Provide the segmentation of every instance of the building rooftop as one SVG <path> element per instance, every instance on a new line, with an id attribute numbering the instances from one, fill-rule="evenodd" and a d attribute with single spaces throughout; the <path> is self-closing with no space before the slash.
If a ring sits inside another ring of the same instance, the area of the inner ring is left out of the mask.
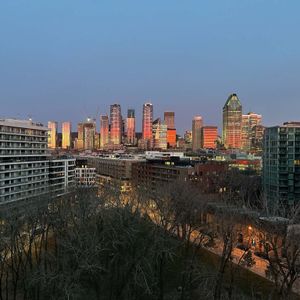
<path id="1" fill-rule="evenodd" d="M 7 118 L 9 119 L 0 119 L 0 125 L 4 126 L 13 127 L 23 128 L 32 129 L 43 130 L 48 131 L 48 128 L 41 123 L 37 122 L 36 123 L 31 120 L 32 119 L 27 120 L 13 119 Z"/>
<path id="2" fill-rule="evenodd" d="M 284 121 L 283 126 L 288 127 L 300 127 L 300 121 L 288 121 L 290 122 L 285 122 Z"/>

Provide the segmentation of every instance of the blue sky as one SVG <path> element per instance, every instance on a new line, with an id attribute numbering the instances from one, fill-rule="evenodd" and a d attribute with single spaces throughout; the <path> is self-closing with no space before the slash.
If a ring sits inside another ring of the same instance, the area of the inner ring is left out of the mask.
<path id="1" fill-rule="evenodd" d="M 162 116 L 164 110 L 174 110 L 176 115 L 176 125 L 180 133 L 190 128 L 192 117 L 197 114 L 202 115 L 206 125 L 221 125 L 222 107 L 230 93 L 237 92 L 246 113 L 250 110 L 263 114 L 265 125 L 273 125 L 289 120 L 300 120 L 300 1 L 250 0 L 209 0 L 205 1 L 153 0 L 149 1 L 58 0 L 45 1 L 37 0 L 1 0 L 0 8 L 0 116 L 26 118 L 31 115 L 35 120 L 46 122 L 50 119 L 59 121 L 70 120 L 75 124 L 88 116 L 97 117 L 108 112 L 110 103 L 121 103 L 124 116 L 129 106 L 136 109 L 139 130 L 142 104 L 150 98 L 154 106 L 154 116 Z"/>

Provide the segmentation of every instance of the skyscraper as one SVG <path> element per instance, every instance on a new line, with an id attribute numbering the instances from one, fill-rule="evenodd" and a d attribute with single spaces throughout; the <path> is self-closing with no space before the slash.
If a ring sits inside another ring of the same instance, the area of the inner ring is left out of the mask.
<path id="1" fill-rule="evenodd" d="M 251 149 L 251 143 L 252 131 L 253 127 L 261 124 L 262 116 L 258 114 L 250 112 L 248 114 L 244 115 L 242 115 L 242 121 L 241 140 L 241 148 L 245 151 L 250 151 Z"/>
<path id="2" fill-rule="evenodd" d="M 218 130 L 217 126 L 206 126 L 202 127 L 202 135 L 201 133 L 202 140 L 201 144 L 202 148 L 211 149 L 215 149 L 216 147 L 216 142 L 218 138 Z"/>
<path id="3" fill-rule="evenodd" d="M 77 131 L 78 135 L 77 136 L 77 140 L 75 140 L 76 143 L 75 148 L 78 150 L 83 150 L 84 146 L 83 148 L 84 138 L 84 123 L 78 123 L 77 127 Z"/>
<path id="4" fill-rule="evenodd" d="M 263 181 L 263 190 L 267 201 L 272 205 L 284 204 L 285 205 L 295 205 L 299 203 L 300 199 L 300 122 L 288 122 L 280 126 L 276 126 L 265 129 L 263 145 L 263 171 L 262 175 Z"/>
<path id="5" fill-rule="evenodd" d="M 55 149 L 57 146 L 56 141 L 57 143 L 57 122 L 51 121 L 49 121 L 48 124 L 49 131 L 48 134 L 48 148 L 53 149 Z"/>
<path id="6" fill-rule="evenodd" d="M 132 145 L 135 144 L 135 110 L 133 109 L 128 109 L 127 117 L 126 122 L 126 127 L 127 143 Z"/>
<path id="7" fill-rule="evenodd" d="M 173 112 L 164 112 L 164 122 L 167 126 L 168 129 L 175 129 L 175 113 Z"/>
<path id="8" fill-rule="evenodd" d="M 63 122 L 62 125 L 62 148 L 65 149 L 69 149 L 71 146 L 71 122 Z"/>
<path id="9" fill-rule="evenodd" d="M 167 128 L 167 142 L 169 147 L 176 147 L 176 138 L 175 119 L 175 113 L 173 112 L 164 112 L 164 123 L 166 124 Z"/>
<path id="10" fill-rule="evenodd" d="M 201 132 L 203 124 L 203 121 L 201 116 L 196 116 L 193 118 L 192 125 L 192 150 L 195 151 L 201 148 Z"/>
<path id="11" fill-rule="evenodd" d="M 95 120 L 91 119 L 92 118 L 87 118 L 86 122 L 78 123 L 78 135 L 77 142 L 76 146 L 77 150 L 93 150 L 95 147 L 95 141 L 96 125 Z"/>
<path id="12" fill-rule="evenodd" d="M 109 140 L 109 119 L 107 115 L 103 115 L 101 116 L 100 117 L 100 148 L 103 149 L 107 144 L 108 146 Z"/>
<path id="13" fill-rule="evenodd" d="M 151 140 L 152 138 L 152 131 L 153 113 L 153 105 L 150 103 L 145 103 L 143 106 L 143 111 L 142 130 L 142 138 L 145 140 Z"/>
<path id="14" fill-rule="evenodd" d="M 262 152 L 263 144 L 263 139 L 265 127 L 262 125 L 257 125 L 253 127 L 251 131 L 251 152 L 257 153 L 261 153 Z"/>
<path id="15" fill-rule="evenodd" d="M 223 108 L 223 143 L 226 148 L 237 149 L 241 149 L 241 139 L 242 117 L 242 106 L 240 101 L 236 94 L 231 94 L 228 98 Z"/>
<path id="16" fill-rule="evenodd" d="M 159 149 L 163 150 L 167 149 L 167 126 L 163 121 L 162 123 L 160 118 L 159 118 L 155 120 L 152 125 L 153 141 L 153 148 L 155 149 Z"/>
<path id="17" fill-rule="evenodd" d="M 86 122 L 84 124 L 84 143 L 83 143 L 85 151 L 86 150 L 91 150 L 95 149 L 95 141 L 96 125 L 95 121 L 92 119 L 88 118 Z"/>
<path id="18" fill-rule="evenodd" d="M 121 106 L 118 104 L 114 104 L 110 106 L 110 142 L 115 145 L 120 145 L 122 140 L 122 123 Z"/>

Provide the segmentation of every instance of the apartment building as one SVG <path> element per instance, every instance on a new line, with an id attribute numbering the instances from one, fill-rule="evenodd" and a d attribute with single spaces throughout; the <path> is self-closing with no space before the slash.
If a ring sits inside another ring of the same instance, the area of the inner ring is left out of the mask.
<path id="1" fill-rule="evenodd" d="M 48 152 L 48 128 L 39 123 L 35 123 L 30 120 L 0 119 L 0 204 L 27 199 L 45 194 L 52 190 L 51 186 L 52 182 L 58 185 L 56 180 L 51 179 L 55 176 L 54 166 L 59 160 L 61 164 L 67 165 L 60 173 L 67 172 L 68 175 L 64 174 L 65 182 L 60 184 L 65 188 L 73 182 L 74 172 L 72 165 L 75 159 L 60 158 L 55 161 Z"/>

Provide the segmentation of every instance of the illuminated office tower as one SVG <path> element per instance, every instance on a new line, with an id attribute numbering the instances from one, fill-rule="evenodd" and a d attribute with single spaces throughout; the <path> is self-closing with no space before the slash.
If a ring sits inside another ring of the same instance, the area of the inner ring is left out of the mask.
<path id="1" fill-rule="evenodd" d="M 263 139 L 265 128 L 263 125 L 256 125 L 255 127 L 254 125 L 251 131 L 251 146 L 250 148 L 252 153 L 261 153 L 263 148 Z"/>
<path id="2" fill-rule="evenodd" d="M 167 126 L 168 129 L 175 129 L 175 113 L 173 112 L 164 112 L 164 121 Z"/>
<path id="3" fill-rule="evenodd" d="M 128 109 L 128 112 L 126 122 L 126 127 L 127 139 L 127 143 L 132 145 L 135 144 L 135 110 L 133 109 Z"/>
<path id="4" fill-rule="evenodd" d="M 160 118 L 159 118 L 155 120 L 152 125 L 153 143 L 153 148 L 156 149 L 164 150 L 167 149 L 167 126 L 163 121 L 162 123 Z"/>
<path id="5" fill-rule="evenodd" d="M 95 138 L 96 128 L 96 124 L 94 120 L 90 118 L 89 117 L 86 121 L 78 124 L 78 135 L 76 147 L 77 150 L 93 150 L 95 147 Z"/>
<path id="6" fill-rule="evenodd" d="M 122 125 L 121 106 L 118 104 L 114 104 L 110 106 L 110 142 L 115 145 L 119 145 L 121 144 L 122 136 Z"/>
<path id="7" fill-rule="evenodd" d="M 262 117 L 263 116 L 255 113 L 249 112 L 248 114 L 244 115 L 242 115 L 242 121 L 241 140 L 241 146 L 242 150 L 246 151 L 250 151 L 251 149 L 251 145 L 252 131 L 253 127 L 261 124 Z"/>
<path id="8" fill-rule="evenodd" d="M 100 149 L 100 133 L 96 132 L 95 131 L 94 144 L 94 148 L 96 149 Z"/>
<path id="9" fill-rule="evenodd" d="M 216 142 L 218 138 L 218 130 L 217 126 L 205 126 L 203 127 L 202 128 L 202 148 L 211 149 L 216 149 Z"/>
<path id="10" fill-rule="evenodd" d="M 77 138 L 76 143 L 76 147 L 74 147 L 78 150 L 83 150 L 84 148 L 83 143 L 84 145 L 84 123 L 78 123 L 77 130 L 78 135 Z"/>
<path id="11" fill-rule="evenodd" d="M 195 151 L 201 148 L 201 132 L 203 124 L 203 121 L 201 116 L 196 116 L 193 118 L 192 125 L 192 150 Z"/>
<path id="12" fill-rule="evenodd" d="M 143 106 L 143 111 L 142 130 L 142 136 L 143 140 L 147 141 L 148 140 L 150 141 L 152 138 L 152 132 L 153 114 L 153 105 L 150 103 L 145 103 Z"/>
<path id="13" fill-rule="evenodd" d="M 71 122 L 63 122 L 62 125 L 62 148 L 65 149 L 69 149 L 71 146 Z"/>
<path id="14" fill-rule="evenodd" d="M 167 126 L 167 142 L 169 147 L 176 147 L 176 138 L 175 119 L 175 113 L 173 112 L 164 112 L 164 122 Z"/>
<path id="15" fill-rule="evenodd" d="M 96 125 L 95 121 L 89 118 L 88 118 L 86 122 L 84 124 L 84 149 L 87 150 L 91 150 L 95 149 L 95 139 L 96 129 Z"/>
<path id="16" fill-rule="evenodd" d="M 48 148 L 53 149 L 55 149 L 57 146 L 56 141 L 57 143 L 57 122 L 49 121 L 48 124 L 49 131 L 48 134 Z"/>
<path id="17" fill-rule="evenodd" d="M 102 149 L 107 145 L 109 144 L 109 119 L 107 115 L 104 115 L 100 116 L 100 148 Z"/>
<path id="18" fill-rule="evenodd" d="M 226 148 L 237 149 L 241 149 L 241 140 L 242 118 L 242 106 L 240 100 L 236 94 L 231 94 L 228 98 L 223 108 L 223 143 Z"/>

